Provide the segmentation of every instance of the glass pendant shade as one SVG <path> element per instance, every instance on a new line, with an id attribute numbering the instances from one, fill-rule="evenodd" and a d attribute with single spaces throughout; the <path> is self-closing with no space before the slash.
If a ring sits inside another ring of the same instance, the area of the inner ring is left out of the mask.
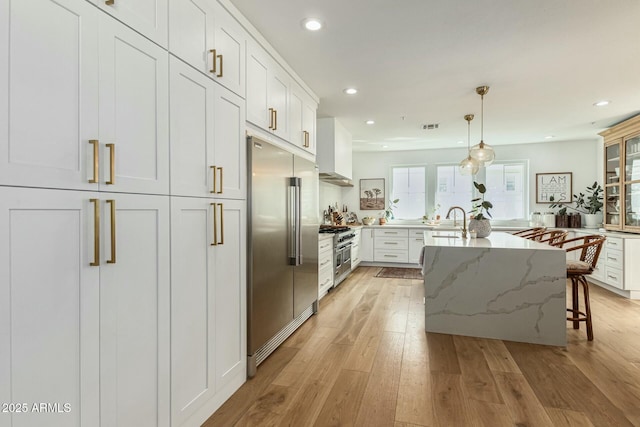
<path id="1" fill-rule="evenodd" d="M 490 146 L 481 141 L 480 143 L 470 148 L 470 156 L 478 162 L 482 166 L 486 167 L 493 163 L 495 159 L 495 153 L 494 149 Z"/>
<path id="2" fill-rule="evenodd" d="M 463 160 L 459 163 L 460 174 L 465 176 L 470 175 L 476 175 L 479 169 L 479 165 L 477 161 L 470 156 L 469 156 Z"/>

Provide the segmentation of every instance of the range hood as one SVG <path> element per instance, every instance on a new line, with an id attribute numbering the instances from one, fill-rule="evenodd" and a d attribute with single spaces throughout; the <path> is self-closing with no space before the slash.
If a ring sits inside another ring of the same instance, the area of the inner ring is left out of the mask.
<path id="1" fill-rule="evenodd" d="M 353 183 L 352 183 L 351 179 L 342 176 L 338 174 L 324 173 L 319 173 L 319 178 L 321 181 L 336 185 L 343 187 L 353 187 Z"/>
<path id="2" fill-rule="evenodd" d="M 354 187 L 351 181 L 352 177 L 352 138 L 350 133 L 334 118 L 319 118 L 317 121 L 317 155 L 316 159 L 319 169 L 319 177 L 321 181 L 344 187 Z"/>

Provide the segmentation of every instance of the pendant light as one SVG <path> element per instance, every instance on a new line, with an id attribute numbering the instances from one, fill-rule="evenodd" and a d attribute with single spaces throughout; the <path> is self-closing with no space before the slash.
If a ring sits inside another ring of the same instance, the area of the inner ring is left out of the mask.
<path id="1" fill-rule="evenodd" d="M 481 96 L 481 139 L 480 143 L 471 148 L 470 152 L 470 156 L 478 161 L 479 165 L 485 167 L 490 165 L 495 159 L 495 153 L 494 149 L 483 141 L 483 100 L 484 96 L 489 90 L 489 86 L 481 86 L 476 88 L 476 93 Z"/>
<path id="2" fill-rule="evenodd" d="M 473 114 L 468 114 L 463 117 L 468 123 L 468 156 L 460 162 L 459 166 L 461 175 L 476 175 L 479 169 L 479 165 L 477 160 L 471 157 L 470 152 L 470 123 L 474 116 Z"/>

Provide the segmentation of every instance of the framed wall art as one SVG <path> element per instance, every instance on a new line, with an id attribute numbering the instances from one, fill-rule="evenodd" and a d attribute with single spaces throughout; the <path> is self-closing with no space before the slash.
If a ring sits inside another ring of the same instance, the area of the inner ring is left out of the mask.
<path id="1" fill-rule="evenodd" d="M 561 173 L 536 173 L 536 203 L 544 204 L 545 203 L 572 203 L 572 172 L 563 172 Z"/>
<path id="2" fill-rule="evenodd" d="M 360 179 L 360 210 L 384 210 L 386 198 L 385 191 L 385 182 L 384 178 L 379 178 L 375 179 Z"/>

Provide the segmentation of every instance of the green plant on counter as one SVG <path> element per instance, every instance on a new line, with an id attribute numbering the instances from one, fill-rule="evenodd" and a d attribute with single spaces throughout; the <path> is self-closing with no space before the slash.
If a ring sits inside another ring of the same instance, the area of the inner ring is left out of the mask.
<path id="1" fill-rule="evenodd" d="M 492 219 L 492 216 L 488 210 L 493 207 L 492 203 L 486 200 L 485 199 L 486 187 L 483 183 L 478 183 L 474 181 L 474 186 L 481 195 L 481 197 L 475 198 L 470 201 L 473 203 L 472 209 L 468 212 L 472 215 L 473 219 L 479 220 L 486 219 L 485 215 Z"/>
<path id="2" fill-rule="evenodd" d="M 590 214 L 601 212 L 603 205 L 603 189 L 596 181 L 590 186 L 586 187 L 586 193 L 581 192 L 577 195 L 574 194 L 575 202 L 576 207 L 566 206 L 561 203 L 551 203 L 550 208 L 559 208 L 558 215 L 566 215 L 567 208 L 581 213 Z M 550 201 L 554 202 L 554 197 L 550 195 Z"/>
<path id="3" fill-rule="evenodd" d="M 390 198 L 388 206 L 384 212 L 384 217 L 388 220 L 394 219 L 393 208 L 394 210 L 397 206 L 398 201 L 399 203 L 399 199 L 391 200 Z"/>

